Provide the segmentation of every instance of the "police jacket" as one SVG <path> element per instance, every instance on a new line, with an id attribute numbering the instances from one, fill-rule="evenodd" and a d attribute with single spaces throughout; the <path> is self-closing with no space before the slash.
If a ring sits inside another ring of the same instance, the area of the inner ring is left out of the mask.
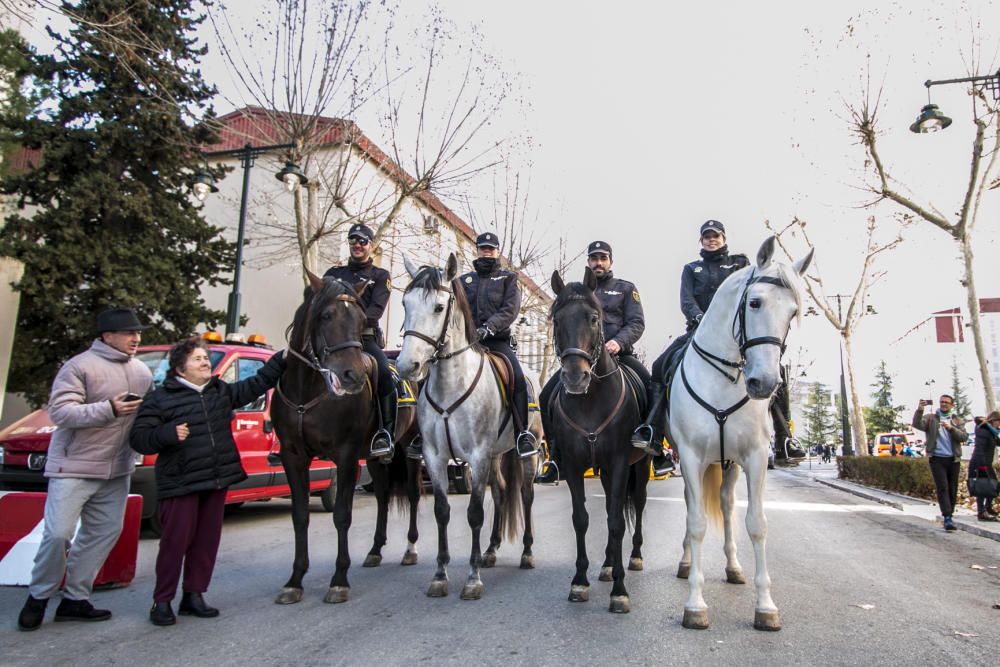
<path id="1" fill-rule="evenodd" d="M 688 264 L 683 268 L 680 292 L 680 301 L 681 309 L 687 321 L 688 327 L 692 328 L 706 311 L 719 286 L 734 272 L 749 265 L 749 259 L 743 254 L 729 254 L 727 246 L 723 245 L 720 249 L 710 252 L 701 250 L 702 259 Z"/>
<path id="2" fill-rule="evenodd" d="M 366 282 L 367 286 L 358 298 L 366 314 L 366 328 L 378 328 L 380 319 L 388 303 L 391 287 L 391 279 L 388 271 L 374 265 L 372 259 L 368 260 L 361 264 L 350 261 L 344 266 L 331 267 L 323 276 L 338 278 L 354 285 L 362 281 Z"/>
<path id="3" fill-rule="evenodd" d="M 604 277 L 598 279 L 596 294 L 602 305 L 604 336 L 606 341 L 615 340 L 626 354 L 630 354 L 634 345 L 642 335 L 645 327 L 644 314 L 638 291 L 632 282 L 616 278 L 610 270 Z"/>
<path id="4" fill-rule="evenodd" d="M 488 338 L 502 339 L 509 338 L 511 334 L 510 329 L 520 311 L 521 298 L 516 273 L 506 270 L 500 269 L 498 261 L 482 261 L 489 258 L 479 258 L 473 262 L 477 270 L 462 275 L 460 279 L 470 305 L 475 326 L 488 328 L 494 335 Z"/>
<path id="5" fill-rule="evenodd" d="M 200 392 L 179 381 L 176 377 L 167 378 L 161 386 L 146 396 L 139 410 L 130 435 L 130 445 L 135 451 L 145 454 L 159 454 L 155 466 L 157 495 L 160 500 L 213 489 L 224 489 L 247 478 L 231 430 L 232 411 L 249 403 L 276 385 L 285 367 L 284 354 L 280 352 L 271 357 L 255 376 L 231 385 L 214 376 Z M 188 425 L 189 435 L 183 442 L 177 439 L 176 426 L 183 423 Z"/>

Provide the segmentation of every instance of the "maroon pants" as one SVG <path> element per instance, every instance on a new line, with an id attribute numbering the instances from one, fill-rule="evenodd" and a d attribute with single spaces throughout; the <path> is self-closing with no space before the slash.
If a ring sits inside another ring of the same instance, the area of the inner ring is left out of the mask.
<path id="1" fill-rule="evenodd" d="M 220 542 L 226 489 L 220 489 L 189 494 L 160 501 L 158 510 L 162 528 L 156 565 L 156 582 L 154 593 L 154 602 L 169 602 L 174 598 L 183 566 L 183 592 L 205 593 L 211 579 Z"/>

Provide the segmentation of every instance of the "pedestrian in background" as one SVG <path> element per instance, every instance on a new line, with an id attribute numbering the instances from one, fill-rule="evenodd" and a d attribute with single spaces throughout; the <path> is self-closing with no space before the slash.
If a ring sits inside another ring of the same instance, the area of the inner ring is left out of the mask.
<path id="1" fill-rule="evenodd" d="M 102 311 L 97 318 L 97 337 L 88 350 L 66 361 L 54 379 L 48 405 L 48 416 L 58 428 L 52 433 L 45 470 L 48 482 L 42 539 L 34 561 L 28 598 L 19 615 L 18 628 L 24 631 L 36 630 L 42 623 L 49 598 L 55 594 L 64 578 L 62 599 L 56 611 L 55 621 L 103 621 L 111 618 L 111 611 L 94 608 L 89 599 L 95 578 L 121 532 L 134 459 L 128 444 L 128 434 L 143 395 L 153 386 L 150 369 L 135 357 L 144 328 L 132 309 L 118 308 Z"/>
<path id="2" fill-rule="evenodd" d="M 230 427 L 233 410 L 251 402 L 276 385 L 285 367 L 283 351 L 273 355 L 254 377 L 232 384 L 213 377 L 208 346 L 201 338 L 192 337 L 173 344 L 168 356 L 169 370 L 164 384 L 146 398 L 131 432 L 131 445 L 138 453 L 158 454 L 155 468 L 159 516 L 162 528 L 156 565 L 156 581 L 150 619 L 157 626 L 173 625 L 176 620 L 171 604 L 183 571 L 183 593 L 179 608 L 179 614 L 207 618 L 219 616 L 218 609 L 208 606 L 203 597 L 211 580 L 221 536 L 225 498 L 228 487 L 247 478 Z"/>
<path id="3" fill-rule="evenodd" d="M 1000 442 L 1000 411 L 995 410 L 979 423 L 975 430 L 974 448 L 969 463 L 969 475 L 986 476 L 995 481 L 997 477 L 993 464 L 995 459 L 997 446 Z M 992 506 L 995 495 L 976 495 L 977 513 L 979 521 L 997 521 L 997 515 Z"/>
<path id="4" fill-rule="evenodd" d="M 956 504 L 962 444 L 968 437 L 961 419 L 958 415 L 953 413 L 953 397 L 946 394 L 939 397 L 939 409 L 930 414 L 924 415 L 924 408 L 934 402 L 929 399 L 921 399 L 913 417 L 912 427 L 926 433 L 926 450 L 945 530 L 950 531 L 956 530 L 952 515 Z"/>

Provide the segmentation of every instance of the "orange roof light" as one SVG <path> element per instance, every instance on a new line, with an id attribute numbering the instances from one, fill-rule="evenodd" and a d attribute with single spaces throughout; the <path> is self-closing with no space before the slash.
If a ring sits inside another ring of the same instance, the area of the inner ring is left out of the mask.
<path id="1" fill-rule="evenodd" d="M 214 331 L 207 331 L 203 334 L 202 338 L 207 341 L 211 342 L 220 343 L 222 342 L 222 336 L 218 332 Z"/>
<path id="2" fill-rule="evenodd" d="M 267 342 L 265 336 L 261 334 L 253 334 L 249 336 L 248 341 L 249 344 L 262 345 L 267 345 Z"/>

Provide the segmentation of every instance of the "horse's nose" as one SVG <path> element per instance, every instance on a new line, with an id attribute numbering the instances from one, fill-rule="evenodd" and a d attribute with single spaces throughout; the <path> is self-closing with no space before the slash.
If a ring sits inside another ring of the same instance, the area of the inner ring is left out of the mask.
<path id="1" fill-rule="evenodd" d="M 348 369 L 343 371 L 344 379 L 349 383 L 353 383 L 357 382 L 359 377 L 357 373 L 354 370 Z"/>
<path id="2" fill-rule="evenodd" d="M 749 393 L 753 395 L 760 395 L 762 383 L 759 378 L 748 378 L 747 385 Z"/>

